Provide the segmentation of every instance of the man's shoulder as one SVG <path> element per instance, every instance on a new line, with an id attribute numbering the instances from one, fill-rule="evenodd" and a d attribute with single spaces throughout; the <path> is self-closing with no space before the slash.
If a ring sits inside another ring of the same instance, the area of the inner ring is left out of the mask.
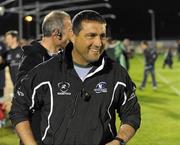
<path id="1" fill-rule="evenodd" d="M 28 72 L 28 75 L 33 78 L 35 77 L 39 79 L 38 80 L 50 79 L 51 78 L 50 76 L 53 72 L 57 71 L 53 69 L 57 67 L 54 67 L 58 65 L 57 64 L 55 60 L 49 59 L 51 60 L 48 60 L 37 65 L 32 69 Z"/>
<path id="2" fill-rule="evenodd" d="M 126 69 L 116 61 L 110 60 L 108 60 L 108 62 L 107 66 L 110 68 L 111 68 L 112 71 L 114 72 L 114 71 L 122 76 L 126 75 L 128 73 Z"/>
<path id="3" fill-rule="evenodd" d="M 25 55 L 35 55 L 41 53 L 46 53 L 47 52 L 45 48 L 37 41 L 34 41 L 32 42 L 28 45 L 26 45 L 22 47 L 23 53 Z"/>
<path id="4" fill-rule="evenodd" d="M 54 66 L 57 66 L 58 65 L 59 57 L 60 56 L 57 56 L 53 57 L 48 60 L 41 63 L 36 66 L 38 68 L 42 70 L 50 70 L 54 68 Z"/>

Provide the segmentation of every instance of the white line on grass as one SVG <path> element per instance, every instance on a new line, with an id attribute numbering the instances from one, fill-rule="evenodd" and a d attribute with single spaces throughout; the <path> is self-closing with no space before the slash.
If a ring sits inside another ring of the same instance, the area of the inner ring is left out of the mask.
<path id="1" fill-rule="evenodd" d="M 168 86 L 172 89 L 170 90 L 173 90 L 179 97 L 180 95 L 180 91 L 175 87 L 171 85 L 168 84 L 172 83 L 167 79 L 164 77 L 157 71 L 157 74 L 158 76 L 161 80 L 162 81 Z"/>

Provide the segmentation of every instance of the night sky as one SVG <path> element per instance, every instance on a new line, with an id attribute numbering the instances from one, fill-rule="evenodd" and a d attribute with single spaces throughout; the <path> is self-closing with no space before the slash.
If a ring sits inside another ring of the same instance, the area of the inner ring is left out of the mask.
<path id="1" fill-rule="evenodd" d="M 104 15 L 109 14 L 113 14 L 117 17 L 114 19 L 110 18 L 106 18 L 108 25 L 109 35 L 115 39 L 122 39 L 127 37 L 134 40 L 151 39 L 151 18 L 149 12 L 148 14 L 148 9 L 153 9 L 155 13 L 156 38 L 159 40 L 174 39 L 179 39 L 180 35 L 180 15 L 177 14 L 180 12 L 180 1 L 158 0 L 155 1 L 151 0 L 146 0 L 142 1 L 138 0 L 99 0 L 92 0 L 91 2 L 75 3 L 71 3 L 67 5 L 52 7 L 47 8 L 49 9 L 56 9 L 66 7 L 78 7 L 78 6 L 102 3 L 109 3 L 111 6 L 111 8 L 101 7 L 103 8 L 91 8 Z M 4 34 L 7 30 L 12 29 L 18 29 L 18 18 L 17 14 L 5 13 L 5 15 L 0 17 L 0 34 Z M 27 25 L 27 22 L 24 22 L 24 37 L 35 37 L 35 20 L 31 24 Z M 18 6 L 18 2 L 17 1 L 5 6 L 8 8 Z M 77 10 L 75 11 L 68 11 L 72 17 L 81 10 Z M 35 1 L 33 0 L 24 1 L 23 2 L 24 6 Z M 40 2 L 48 2 L 48 0 L 40 0 Z M 56 0 L 52 0 L 50 2 L 54 1 Z"/>

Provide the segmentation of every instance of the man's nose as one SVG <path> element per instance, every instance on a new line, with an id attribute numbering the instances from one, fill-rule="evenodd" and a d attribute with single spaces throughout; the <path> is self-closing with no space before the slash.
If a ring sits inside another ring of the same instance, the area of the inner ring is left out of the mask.
<path id="1" fill-rule="evenodd" d="M 95 46 L 100 47 L 103 45 L 102 42 L 102 41 L 101 37 L 97 36 L 94 41 Z"/>

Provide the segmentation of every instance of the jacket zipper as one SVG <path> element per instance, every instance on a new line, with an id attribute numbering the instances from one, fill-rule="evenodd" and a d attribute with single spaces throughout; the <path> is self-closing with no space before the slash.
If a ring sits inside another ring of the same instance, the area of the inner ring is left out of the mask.
<path id="1" fill-rule="evenodd" d="M 64 137 L 62 141 L 62 145 L 64 142 L 65 138 L 68 131 L 73 118 L 74 118 L 74 116 L 76 112 L 77 103 L 79 96 L 79 92 L 76 96 L 74 104 L 74 108 L 72 112 L 71 116 L 68 122 L 67 126 Z"/>

